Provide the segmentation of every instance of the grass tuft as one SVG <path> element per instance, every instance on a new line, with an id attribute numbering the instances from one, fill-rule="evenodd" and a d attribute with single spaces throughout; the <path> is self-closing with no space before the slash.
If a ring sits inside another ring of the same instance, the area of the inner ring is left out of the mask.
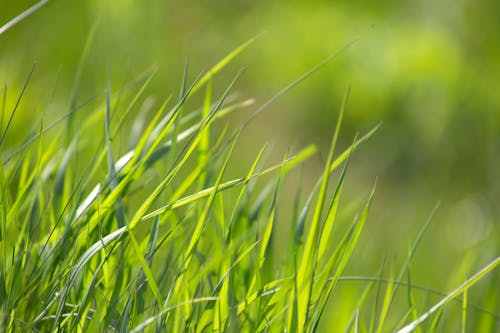
<path id="1" fill-rule="evenodd" d="M 226 176 L 240 152 L 241 139 L 247 126 L 276 100 L 337 56 L 349 43 L 288 85 L 256 109 L 236 130 L 221 122 L 235 111 L 253 106 L 252 99 L 227 102 L 244 69 L 239 70 L 223 91 L 218 93 L 213 78 L 259 37 L 254 37 L 236 48 L 211 68 L 190 82 L 187 60 L 178 99 L 172 106 L 170 96 L 158 105 L 144 96 L 156 71 L 151 71 L 116 91 L 112 89 L 110 73 L 103 94 L 93 98 L 97 103 L 88 105 L 87 114 L 77 113 L 78 86 L 83 77 L 82 68 L 95 32 L 91 32 L 80 61 L 70 101 L 70 111 L 46 126 L 42 118 L 20 146 L 10 146 L 6 137 L 33 74 L 31 70 L 5 125 L 3 121 L 7 89 L 3 90 L 1 135 L 0 202 L 0 331 L 160 332 L 165 331 L 310 332 L 320 330 L 330 314 L 331 302 L 349 300 L 354 308 L 344 311 L 346 326 L 334 328 L 348 332 L 384 332 L 398 324 L 399 332 L 412 332 L 433 315 L 431 329 L 438 330 L 445 306 L 453 300 L 461 302 L 461 331 L 473 325 L 471 311 L 476 310 L 498 322 L 498 316 L 472 302 L 470 288 L 500 265 L 500 258 L 495 259 L 448 295 L 413 283 L 411 262 L 430 221 L 425 224 L 413 245 L 409 247 L 407 260 L 397 275 L 391 267 L 390 277 L 346 276 L 345 271 L 360 242 L 374 198 L 375 185 L 349 225 L 339 213 L 343 207 L 341 199 L 352 155 L 380 126 L 357 138 L 338 155 L 340 132 L 350 90 L 348 86 L 341 105 L 326 162 L 315 186 L 306 194 L 302 184 L 295 190 L 293 203 L 287 202 L 283 192 L 288 191 L 294 171 L 318 151 L 315 145 L 287 151 L 279 162 L 267 163 L 265 157 L 271 150 L 267 144 L 257 151 L 249 168 L 239 178 Z M 422 311 L 417 292 L 444 297 L 427 311 Z M 349 281 L 365 284 L 363 292 L 344 298 L 341 288 Z M 401 286 L 406 287 L 406 302 L 398 302 L 397 295 Z M 396 304 L 406 304 L 407 308 L 397 311 Z M 284 226 L 289 230 L 283 238 L 280 232 Z"/>

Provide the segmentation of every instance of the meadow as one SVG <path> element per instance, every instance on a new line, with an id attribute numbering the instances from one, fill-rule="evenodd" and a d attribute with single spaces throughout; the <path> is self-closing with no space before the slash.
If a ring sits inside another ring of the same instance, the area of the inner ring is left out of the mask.
<path id="1" fill-rule="evenodd" d="M 476 28 L 475 13 L 485 22 L 484 43 L 492 39 L 495 23 L 483 8 L 468 7 L 467 16 L 455 7 L 444 23 L 422 10 L 419 20 L 387 1 L 379 9 L 363 5 L 294 2 L 282 7 L 278 2 L 189 4 L 152 0 L 139 7 L 130 2 L 68 4 L 62 1 L 0 4 L 0 148 L 2 163 L 0 175 L 0 331 L 67 332 L 208 332 L 500 332 L 499 182 L 500 136 L 496 74 L 499 62 L 485 53 L 468 54 L 468 33 Z M 461 40 L 450 33 L 461 23 Z M 11 21 L 26 9 L 27 16 Z"/>

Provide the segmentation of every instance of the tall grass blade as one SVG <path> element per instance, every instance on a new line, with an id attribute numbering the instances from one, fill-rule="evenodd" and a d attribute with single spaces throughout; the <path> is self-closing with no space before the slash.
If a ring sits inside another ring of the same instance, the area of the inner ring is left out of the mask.
<path id="1" fill-rule="evenodd" d="M 382 305 L 382 308 L 379 317 L 376 333 L 382 333 L 389 310 L 389 308 L 391 304 L 393 295 L 392 292 L 394 285 L 394 274 L 391 270 L 390 280 L 386 287 L 386 291 L 384 297 Z"/>
<path id="2" fill-rule="evenodd" d="M 196 92 L 208 81 L 217 73 L 231 62 L 231 61 L 245 50 L 261 36 L 257 35 L 242 44 L 235 49 L 222 59 L 203 75 L 192 89 L 193 94 Z"/>
<path id="3" fill-rule="evenodd" d="M 461 333 L 463 333 L 467 332 L 467 316 L 468 300 L 467 293 L 468 289 L 464 289 L 462 295 L 463 293 L 462 302 L 462 310 Z"/>
<path id="4" fill-rule="evenodd" d="M 5 128 L 2 132 L 0 138 L 0 149 L 2 149 L 8 131 L 14 117 L 19 107 L 20 103 L 22 99 L 34 72 L 36 67 L 36 64 L 34 64 L 31 69 L 29 73 L 27 78 L 24 83 L 20 93 L 17 99 L 13 109 L 10 114 L 7 122 Z"/>
<path id="5" fill-rule="evenodd" d="M 108 177 L 110 185 L 110 190 L 113 191 L 117 187 L 118 183 L 117 173 L 115 169 L 115 162 L 113 157 L 112 148 L 111 144 L 112 140 L 110 132 L 111 112 L 111 80 L 108 76 L 108 85 L 106 91 L 106 98 L 105 121 L 105 135 L 107 151 L 108 173 Z M 118 227 L 122 227 L 126 225 L 125 216 L 121 197 L 119 196 L 114 204 L 115 214 L 116 219 L 118 223 Z M 108 75 L 110 75 L 109 72 L 109 67 L 108 70 Z"/>
<path id="6" fill-rule="evenodd" d="M 97 22 L 91 28 L 88 35 L 82 52 L 78 63 L 74 80 L 71 94 L 70 99 L 69 111 L 67 120 L 66 135 L 65 141 L 68 146 L 72 140 L 72 136 L 74 129 L 74 117 L 75 111 L 77 107 L 77 97 L 80 85 L 82 79 L 83 69 L 88 59 L 89 54 L 91 46 L 94 40 L 97 29 Z"/>
<path id="7" fill-rule="evenodd" d="M 331 61 L 357 41 L 358 40 L 354 39 L 345 44 L 337 50 L 329 55 L 324 59 L 320 62 L 314 66 L 308 71 L 300 76 L 274 95 L 257 109 L 252 115 L 244 124 L 245 127 L 251 122 L 272 104 L 282 96 L 306 79 L 323 67 Z"/>

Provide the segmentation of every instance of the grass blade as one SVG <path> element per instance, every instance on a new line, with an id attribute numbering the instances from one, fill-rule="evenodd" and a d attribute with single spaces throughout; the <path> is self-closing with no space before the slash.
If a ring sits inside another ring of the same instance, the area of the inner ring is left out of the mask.
<path id="1" fill-rule="evenodd" d="M 45 5 L 48 1 L 49 0 L 42 0 L 40 1 L 29 8 L 2 26 L 0 28 L 0 35 L 1 35 L 14 26 L 31 15 Z"/>
<path id="2" fill-rule="evenodd" d="M 27 78 L 24 83 L 20 93 L 17 99 L 13 109 L 10 114 L 4 130 L 3 130 L 1 135 L 0 138 L 0 149 L 2 149 L 4 141 L 15 114 L 19 107 L 21 101 L 27 88 L 36 67 L 36 64 L 34 64 L 31 69 L 29 73 Z"/>
<path id="3" fill-rule="evenodd" d="M 419 317 L 418 319 L 413 321 L 397 331 L 399 333 L 408 333 L 412 332 L 431 315 L 440 309 L 450 301 L 462 293 L 467 289 L 474 285 L 500 265 L 500 257 L 497 257 L 466 281 L 433 306 L 426 312 Z"/>

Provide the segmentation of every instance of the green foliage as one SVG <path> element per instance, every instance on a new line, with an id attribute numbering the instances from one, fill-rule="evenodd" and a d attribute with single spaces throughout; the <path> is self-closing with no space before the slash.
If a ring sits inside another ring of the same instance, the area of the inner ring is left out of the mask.
<path id="1" fill-rule="evenodd" d="M 186 61 L 179 99 L 171 105 L 172 97 L 159 104 L 147 104 L 145 94 L 155 75 L 152 71 L 117 90 L 113 90 L 111 70 L 107 75 L 106 88 L 82 114 L 76 102 L 84 63 L 95 32 L 91 30 L 80 60 L 67 114 L 46 125 L 44 110 L 35 121 L 31 132 L 19 146 L 7 145 L 6 140 L 12 120 L 19 111 L 35 69 L 31 70 L 10 111 L 2 104 L 2 122 L 7 113 L 7 122 L 1 127 L 0 210 L 0 331 L 159 332 L 163 331 L 308 332 L 324 329 L 351 332 L 419 331 L 425 323 L 430 331 L 477 328 L 493 330 L 500 316 L 471 301 L 472 287 L 500 266 L 500 258 L 494 259 L 450 293 L 442 293 L 413 283 L 412 260 L 431 219 L 424 225 L 398 275 L 394 273 L 395 264 L 391 264 L 389 278 L 384 278 L 384 266 L 378 277 L 346 276 L 345 271 L 357 248 L 364 246 L 361 238 L 374 197 L 375 185 L 363 204 L 354 204 L 355 212 L 343 210 L 341 199 L 351 158 L 357 148 L 374 134 L 378 125 L 337 154 L 339 135 L 350 90 L 345 93 L 322 174 L 302 204 L 302 188 L 295 189 L 295 201 L 291 205 L 284 197 L 295 169 L 318 152 L 316 146 L 308 146 L 295 152 L 287 151 L 279 162 L 266 163 L 267 144 L 257 152 L 247 171 L 237 178 L 227 177 L 248 125 L 277 99 L 321 68 L 339 53 L 334 53 L 274 95 L 235 129 L 219 122 L 237 111 L 252 105 L 252 100 L 235 100 L 231 93 L 244 70 L 239 70 L 220 95 L 215 95 L 214 78 L 257 39 L 243 43 L 190 84 Z M 346 323 L 327 320 L 333 302 L 352 305 L 337 313 L 350 316 Z M 345 282 L 363 282 L 364 292 L 343 294 Z M 417 296 L 417 290 L 428 297 L 441 297 L 432 307 Z M 448 305 L 454 301 L 459 304 L 459 315 L 447 315 Z M 406 287 L 406 301 L 399 301 L 398 290 Z M 283 224 L 290 231 L 287 238 L 277 232 Z M 349 225 L 340 213 L 348 214 L 352 221 Z M 287 241 L 284 252 L 279 246 L 284 237 Z M 494 297 L 485 304 L 499 306 Z M 483 316 L 470 315 L 471 308 Z"/>
<path id="2" fill-rule="evenodd" d="M 45 129 L 41 118 L 38 135 L 20 148 L 3 156 L 2 181 L 2 293 L 2 329 L 61 330 L 109 330 L 134 331 L 166 329 L 173 330 L 266 330 L 270 327 L 300 331 L 313 327 L 318 319 L 313 317 L 325 306 L 327 298 L 321 291 L 334 285 L 358 237 L 366 218 L 367 208 L 344 241 L 336 246 L 329 240 L 343 177 L 337 188 L 333 204 L 326 211 L 328 223 L 323 225 L 322 211 L 328 190 L 328 177 L 361 141 L 357 141 L 335 160 L 333 153 L 341 122 L 339 118 L 329 159 L 317 195 L 314 217 L 297 237 L 307 239 L 304 251 L 300 241 L 292 240 L 295 257 L 281 268 L 274 266 L 272 241 L 280 198 L 280 184 L 291 170 L 316 152 L 315 147 L 308 147 L 270 167 L 261 168 L 264 147 L 258 154 L 247 176 L 223 182 L 225 173 L 246 123 L 231 135 L 223 130 L 214 145 L 209 144 L 214 121 L 229 114 L 245 103 L 224 104 L 240 72 L 214 103 L 209 79 L 249 45 L 251 40 L 230 54 L 187 88 L 184 82 L 179 101 L 167 111 L 167 102 L 160 105 L 129 151 L 117 159 L 113 142 L 124 124 L 116 118 L 122 109 L 127 116 L 152 78 L 147 76 L 137 94 L 132 93 L 129 104 L 122 105 L 114 98 L 109 79 L 103 103 L 87 114 L 79 128 L 71 129 L 72 136 L 68 143 L 60 140 L 62 132 L 74 124 L 68 115 L 67 126 L 50 138 L 45 138 L 47 128 L 57 130 L 51 124 Z M 276 173 L 274 192 L 262 192 L 257 209 L 248 209 L 261 187 L 255 185 L 264 175 Z M 201 114 L 183 112 L 187 101 L 208 82 Z M 240 187 L 235 206 L 230 210 L 231 196 L 223 193 Z M 147 175 L 153 171 L 160 179 L 147 185 Z M 96 136 L 94 126 L 101 123 L 104 129 L 102 136 Z M 283 90 L 288 90 L 313 72 L 317 67 Z M 86 149 L 96 152 L 87 161 Z M 31 73 L 19 97 L 20 101 L 31 77 Z M 319 254 L 311 251 L 318 244 L 321 250 Z M 11 119 L 19 106 L 18 102 L 11 113 Z M 255 112 L 261 113 L 269 102 Z M 312 284 L 320 276 L 322 282 Z M 334 271 L 336 279 L 328 278 Z"/>

